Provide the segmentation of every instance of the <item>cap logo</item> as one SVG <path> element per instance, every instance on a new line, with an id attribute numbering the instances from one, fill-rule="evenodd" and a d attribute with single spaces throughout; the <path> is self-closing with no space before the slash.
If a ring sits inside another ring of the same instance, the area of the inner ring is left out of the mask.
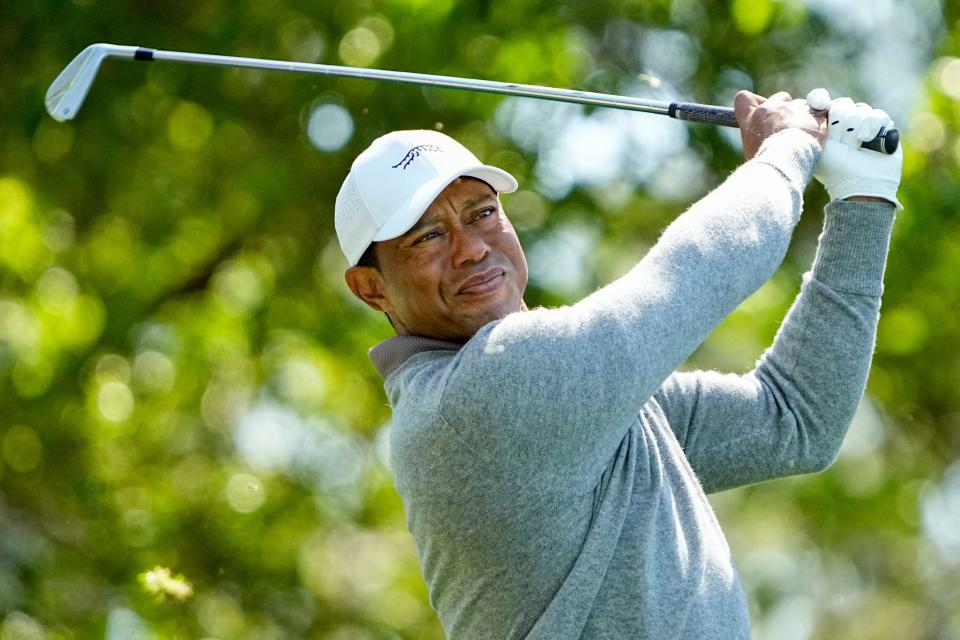
<path id="1" fill-rule="evenodd" d="M 431 151 L 441 152 L 444 150 L 437 145 L 429 144 L 422 144 L 411 148 L 399 162 L 390 168 L 401 168 L 405 170 L 414 160 L 424 152 Z"/>

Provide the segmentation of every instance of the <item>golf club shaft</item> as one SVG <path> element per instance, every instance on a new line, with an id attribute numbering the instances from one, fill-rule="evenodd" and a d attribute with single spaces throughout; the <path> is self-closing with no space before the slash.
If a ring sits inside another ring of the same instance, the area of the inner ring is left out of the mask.
<path id="1" fill-rule="evenodd" d="M 138 49 L 135 59 L 146 60 L 170 61 L 272 70 L 300 72 L 339 77 L 376 80 L 435 87 L 467 90 L 523 97 L 543 98 L 595 106 L 610 107 L 667 115 L 670 106 L 668 102 L 557 88 L 419 73 L 296 62 L 146 49 Z M 730 109 L 730 119 L 715 123 L 727 126 L 737 126 Z"/>
<path id="2" fill-rule="evenodd" d="M 161 50 L 113 45 L 94 45 L 109 50 L 104 56 L 145 61 L 162 61 L 306 73 L 338 77 L 375 80 L 454 89 L 459 89 L 513 96 L 536 98 L 603 107 L 608 107 L 664 115 L 677 119 L 706 123 L 729 127 L 739 127 L 731 108 L 691 103 L 662 101 L 567 89 L 419 73 L 243 57 Z M 863 147 L 884 153 L 894 153 L 900 137 L 896 129 L 884 130 L 873 140 L 863 143 Z M 77 107 L 60 116 L 71 118 Z"/>
<path id="3" fill-rule="evenodd" d="M 146 49 L 139 48 L 135 57 L 142 60 L 159 60 L 310 73 L 339 77 L 367 79 L 516 96 L 546 99 L 594 106 L 615 108 L 664 115 L 672 118 L 735 128 L 739 127 L 732 108 L 693 103 L 661 101 L 576 90 L 429 74 L 306 63 Z M 893 153 L 895 148 L 887 150 L 893 136 L 899 137 L 897 130 L 884 130 L 875 138 L 861 145 L 865 148 L 886 153 Z"/>

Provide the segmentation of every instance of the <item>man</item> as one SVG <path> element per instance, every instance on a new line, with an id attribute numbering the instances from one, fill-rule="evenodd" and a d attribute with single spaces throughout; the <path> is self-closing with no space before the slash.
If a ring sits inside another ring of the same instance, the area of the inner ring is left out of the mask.
<path id="1" fill-rule="evenodd" d="M 748 162 L 667 228 L 653 249 L 626 275 L 568 308 L 527 310 L 522 298 L 528 274 L 522 249 L 496 195 L 518 186 L 509 174 L 482 164 L 458 143 L 434 131 L 393 132 L 375 141 L 355 162 L 337 199 L 336 228 L 348 262 L 346 281 L 357 297 L 388 316 L 398 335 L 371 350 L 393 408 L 392 463 L 433 605 L 450 638 L 747 638 L 750 634 L 744 594 L 706 493 L 777 477 L 820 470 L 832 463 L 864 389 L 871 355 L 902 159 L 858 149 L 891 121 L 882 111 L 811 93 L 821 110 L 781 92 L 767 99 L 741 91 L 735 105 Z M 721 320 L 772 275 L 783 257 L 802 208 L 802 193 L 827 140 L 817 175 L 832 195 L 814 263 L 772 346 L 747 375 L 674 371 Z"/>

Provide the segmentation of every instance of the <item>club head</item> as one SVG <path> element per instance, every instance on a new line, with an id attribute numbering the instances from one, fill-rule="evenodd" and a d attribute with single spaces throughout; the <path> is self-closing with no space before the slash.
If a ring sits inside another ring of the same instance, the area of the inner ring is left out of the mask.
<path id="1" fill-rule="evenodd" d="M 65 67 L 50 85 L 45 97 L 46 108 L 51 117 L 59 121 L 71 120 L 80 109 L 98 72 L 101 62 L 108 57 L 133 58 L 137 47 L 105 44 L 101 43 L 88 46 Z"/>

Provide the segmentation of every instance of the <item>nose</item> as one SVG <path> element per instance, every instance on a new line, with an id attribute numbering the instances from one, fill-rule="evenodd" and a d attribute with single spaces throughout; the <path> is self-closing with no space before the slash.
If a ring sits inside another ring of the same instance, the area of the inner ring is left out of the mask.
<path id="1" fill-rule="evenodd" d="M 490 251 L 490 247 L 484 239 L 479 234 L 468 228 L 460 228 L 452 231 L 453 241 L 452 250 L 452 258 L 454 266 L 459 266 L 466 263 L 482 261 Z"/>

